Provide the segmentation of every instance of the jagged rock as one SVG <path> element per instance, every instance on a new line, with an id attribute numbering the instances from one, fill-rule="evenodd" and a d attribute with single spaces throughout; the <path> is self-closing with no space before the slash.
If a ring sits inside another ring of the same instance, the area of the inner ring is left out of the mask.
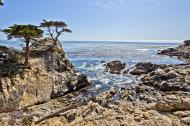
<path id="1" fill-rule="evenodd" d="M 171 83 L 163 82 L 160 86 L 160 90 L 165 91 L 178 91 L 182 88 L 181 87 L 180 85 Z"/>
<path id="2" fill-rule="evenodd" d="M 168 95 L 164 97 L 158 101 L 155 107 L 156 107 L 156 110 L 161 111 L 167 112 L 176 111 L 190 110 L 190 98 L 188 97 L 184 97 L 173 95 Z"/>
<path id="3" fill-rule="evenodd" d="M 67 58 L 63 50 L 53 50 L 47 47 L 40 50 L 32 50 L 30 60 L 29 59 L 30 65 L 30 69 L 26 68 L 21 64 L 9 64 L 9 67 L 6 67 L 1 64 L 2 69 L 0 69 L 0 73 L 3 72 L 14 74 L 13 76 L 1 76 L 0 81 L 0 103 L 1 101 L 0 109 L 0 113 L 3 112 L 13 111 L 37 104 L 46 102 L 50 100 L 51 98 L 55 98 L 66 94 L 73 91 L 78 90 L 85 87 L 90 84 L 86 76 L 84 75 L 77 75 L 71 62 Z"/>
<path id="4" fill-rule="evenodd" d="M 115 60 L 115 61 L 110 62 L 104 65 L 106 66 L 106 71 L 112 74 L 119 74 L 124 73 L 125 74 L 129 71 L 125 69 L 126 65 L 127 64 L 123 63 L 120 61 Z"/>
<path id="5" fill-rule="evenodd" d="M 80 75 L 79 75 L 77 79 L 77 83 L 75 84 L 73 85 L 75 85 L 74 89 L 77 90 L 81 89 L 90 85 L 90 81 L 89 83 L 87 76 L 83 74 L 82 74 Z"/>
<path id="6" fill-rule="evenodd" d="M 76 75 L 72 66 L 65 56 L 63 52 L 58 52 L 53 49 L 47 53 L 43 51 L 37 51 L 38 57 L 33 57 L 31 60 L 31 69 L 27 69 L 24 75 L 16 75 L 12 78 L 6 77 L 1 78 L 0 97 L 0 108 L 6 107 L 6 111 L 2 109 L 5 112 L 12 111 L 14 106 L 16 108 L 21 108 L 25 106 L 33 105 L 22 110 L 8 113 L 0 113 L 0 125 L 12 125 L 16 124 L 21 125 L 30 124 L 50 115 L 58 110 L 62 110 L 64 107 L 74 103 L 77 104 L 77 107 L 60 114 L 56 117 L 48 118 L 35 126 L 54 125 L 130 125 L 141 125 L 152 126 L 156 125 L 163 126 L 173 126 L 171 125 L 179 126 L 183 125 L 185 126 L 190 124 L 190 99 L 189 95 L 190 83 L 190 64 L 170 65 L 156 65 L 152 64 L 140 65 L 138 74 L 143 82 L 138 85 L 134 85 L 124 88 L 116 88 L 96 95 L 89 99 L 83 96 L 83 93 L 75 92 L 68 94 L 63 97 L 58 97 L 70 92 L 78 90 L 89 85 L 88 78 L 84 75 Z M 35 103 L 44 103 L 42 104 L 31 105 Z M 56 54 L 52 54 L 53 51 Z"/>
<path id="7" fill-rule="evenodd" d="M 187 41 L 184 41 L 184 44 L 179 46 L 175 48 L 170 48 L 163 50 L 159 52 L 158 53 L 158 54 L 163 55 L 172 56 L 176 56 L 180 59 L 190 59 L 190 54 L 189 50 L 190 52 L 189 40 L 185 40 Z"/>
<path id="8" fill-rule="evenodd" d="M 160 52 L 158 52 L 158 54 L 171 55 L 169 54 L 179 51 L 177 49 L 173 48 L 169 48 L 165 50 L 163 50 Z"/>
<path id="9" fill-rule="evenodd" d="M 9 48 L 5 46 L 0 45 L 0 64 L 5 63 L 18 63 L 19 58 L 19 54 L 18 51 L 13 48 Z"/>
<path id="10" fill-rule="evenodd" d="M 181 121 L 183 123 L 186 125 L 190 125 L 190 117 L 184 117 L 186 118 L 182 118 Z"/>
<path id="11" fill-rule="evenodd" d="M 184 65 L 183 64 L 181 65 L 162 65 L 158 65 L 158 68 L 156 70 L 149 73 L 143 76 L 142 75 L 141 81 L 146 85 L 152 86 L 161 90 L 162 91 L 183 91 L 187 92 L 190 91 L 190 86 L 188 82 L 189 82 L 190 77 L 189 66 L 188 64 Z"/>
<path id="12" fill-rule="evenodd" d="M 26 68 L 24 65 L 25 64 L 17 63 L 3 63 L 1 64 L 0 65 L 0 76 L 4 77 L 8 77 L 18 74 L 22 74 Z"/>
<path id="13" fill-rule="evenodd" d="M 133 70 L 129 72 L 131 73 L 129 74 L 136 75 L 146 74 L 155 70 L 158 68 L 158 65 L 150 63 L 150 62 L 146 63 L 140 63 L 136 64 Z"/>

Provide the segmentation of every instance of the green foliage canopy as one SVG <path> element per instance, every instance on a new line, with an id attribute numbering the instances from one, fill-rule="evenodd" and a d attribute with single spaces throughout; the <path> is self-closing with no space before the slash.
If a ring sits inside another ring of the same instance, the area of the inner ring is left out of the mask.
<path id="1" fill-rule="evenodd" d="M 3 6 L 4 4 L 2 0 L 0 0 L 0 6 Z"/>
<path id="2" fill-rule="evenodd" d="M 2 32 L 4 32 L 7 36 L 8 39 L 17 38 L 21 39 L 22 40 L 26 43 L 25 56 L 25 65 L 28 66 L 29 54 L 30 50 L 29 52 L 29 45 L 32 39 L 33 40 L 39 38 L 41 38 L 43 35 L 43 30 L 40 29 L 36 26 L 30 24 L 26 25 L 20 25 L 14 24 L 14 25 L 9 27 L 9 28 L 2 30 Z"/>
<path id="3" fill-rule="evenodd" d="M 63 32 L 70 32 L 68 33 L 72 32 L 68 27 L 68 26 L 65 22 L 61 21 L 48 21 L 44 19 L 42 23 L 41 22 L 40 27 L 47 28 L 47 33 L 48 31 L 47 35 L 49 35 L 54 42 L 54 44 L 57 44 L 58 42 L 58 40 L 60 36 Z"/>
<path id="4" fill-rule="evenodd" d="M 9 28 L 2 30 L 2 33 L 3 31 L 6 35 L 7 34 L 8 39 L 17 38 L 25 39 L 26 40 L 30 40 L 34 38 L 39 38 L 43 36 L 43 31 L 36 26 L 30 24 L 26 25 L 20 25 L 14 24 L 14 25 L 9 27 Z"/>

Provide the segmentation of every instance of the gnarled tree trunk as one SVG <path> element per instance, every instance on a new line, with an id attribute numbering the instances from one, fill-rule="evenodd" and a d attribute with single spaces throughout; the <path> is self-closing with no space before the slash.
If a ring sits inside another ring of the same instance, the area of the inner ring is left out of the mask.
<path id="1" fill-rule="evenodd" d="M 59 40 L 54 40 L 54 46 L 59 49 L 63 49 L 62 46 L 62 45 Z"/>

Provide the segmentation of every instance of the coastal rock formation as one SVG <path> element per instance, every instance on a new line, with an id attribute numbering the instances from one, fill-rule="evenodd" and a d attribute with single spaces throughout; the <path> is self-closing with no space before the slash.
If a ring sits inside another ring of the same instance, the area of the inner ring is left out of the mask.
<path id="1" fill-rule="evenodd" d="M 190 41 L 190 40 L 186 40 L 185 42 L 184 40 L 184 44 L 179 46 L 175 48 L 170 48 L 163 50 L 157 53 L 161 55 L 174 56 L 178 57 L 180 59 L 190 59 L 190 43 L 189 45 Z"/>
<path id="2" fill-rule="evenodd" d="M 156 106 L 156 110 L 164 112 L 180 111 L 186 110 L 190 110 L 190 97 L 188 96 L 171 95 L 170 95 L 167 95 L 158 100 L 158 103 L 157 101 L 155 108 Z"/>
<path id="3" fill-rule="evenodd" d="M 119 88 L 109 90 L 90 97 L 84 89 L 77 92 L 72 92 L 61 97 L 56 97 L 65 93 L 63 89 L 68 89 L 77 90 L 79 89 L 88 83 L 85 75 L 75 75 L 77 79 L 74 79 L 67 84 L 67 88 L 60 84 L 63 80 L 57 82 L 57 85 L 53 85 L 49 86 L 49 83 L 37 85 L 41 88 L 41 92 L 37 93 L 42 99 L 50 99 L 41 104 L 32 105 L 20 110 L 0 114 L 0 118 L 1 120 L 0 125 L 16 125 L 41 126 L 64 125 L 110 125 L 119 126 L 123 125 L 136 126 L 190 126 L 190 96 L 189 92 L 190 86 L 190 64 L 168 65 L 164 64 L 160 65 L 149 63 L 139 63 L 130 71 L 135 71 L 134 74 L 142 80 L 140 84 Z M 32 68 L 27 70 L 30 73 L 36 66 L 40 67 L 38 62 L 40 58 L 41 69 L 48 73 L 47 76 L 51 75 L 52 79 L 47 82 L 55 82 L 55 78 L 59 76 L 63 77 L 62 74 L 73 75 L 72 65 L 66 69 L 65 69 L 55 62 L 52 64 L 52 58 L 46 59 L 48 65 L 44 65 L 42 58 L 41 59 L 41 53 L 39 59 L 34 60 L 35 58 L 31 61 Z M 32 77 L 30 81 L 35 80 L 32 73 L 30 76 Z M 48 92 L 48 88 L 51 88 L 52 93 Z M 51 99 L 48 97 L 52 97 L 53 93 L 55 98 Z M 35 89 L 29 87 L 29 91 Z M 30 101 L 31 97 L 28 97 L 27 101 Z M 69 61 L 63 65 L 70 64 Z M 7 79 L 2 82 L 7 83 Z M 41 78 L 43 75 L 37 76 Z M 65 76 L 65 80 L 69 79 Z M 42 81 L 47 78 L 43 78 Z M 58 59 L 60 59 L 60 55 Z M 78 85 L 78 89 L 76 85 Z"/>
<path id="4" fill-rule="evenodd" d="M 0 112 L 9 112 L 25 108 L 26 107 L 46 102 L 53 98 L 55 98 L 80 89 L 90 85 L 89 81 L 85 75 L 77 75 L 74 71 L 73 65 L 70 62 L 65 55 L 64 51 L 61 49 L 54 49 L 50 46 L 45 46 L 45 48 L 31 51 L 30 65 L 28 68 L 24 68 L 24 64 L 14 63 L 9 64 L 5 63 L 1 63 L 0 66 L 2 68 L 0 71 L 1 76 L 0 77 Z"/>
<path id="5" fill-rule="evenodd" d="M 188 126 L 189 122 L 189 117 L 190 113 L 189 106 L 189 98 L 187 95 L 181 96 L 183 94 L 173 95 L 164 95 L 167 92 L 160 92 L 157 90 L 153 91 L 151 87 L 141 85 L 138 89 L 144 89 L 148 91 L 139 92 L 135 89 L 121 89 L 119 92 L 119 97 L 116 91 L 112 90 L 102 93 L 97 96 L 92 98 L 88 101 L 65 112 L 59 114 L 59 116 L 49 117 L 36 124 L 36 126 L 55 125 L 97 125 L 112 125 L 116 126 L 125 125 L 141 125 L 150 126 L 154 125 L 163 126 L 172 126 L 174 125 L 179 126 L 183 125 Z M 37 109 L 35 113 L 39 113 L 39 110 L 42 106 L 36 106 L 32 108 L 28 108 L 30 112 L 33 108 Z M 39 115 L 43 116 L 44 111 Z M 58 100 L 53 103 L 57 104 Z M 155 93 L 163 94 L 163 96 Z M 130 100 L 132 96 L 133 100 Z M 66 99 L 61 101 L 67 101 Z M 73 97 L 72 95 L 68 97 Z M 117 96 L 117 99 L 114 97 Z"/>
<path id="6" fill-rule="evenodd" d="M 186 64 L 188 65 L 160 65 L 159 68 L 154 71 L 149 73 L 144 76 L 143 76 L 141 80 L 142 80 L 143 84 L 151 86 L 155 86 L 154 87 L 159 89 L 163 91 L 180 91 L 189 92 L 190 90 L 190 76 L 189 69 L 190 65 Z"/>
<path id="7" fill-rule="evenodd" d="M 70 125 L 121 125 L 127 125 L 131 126 L 136 125 L 153 126 L 151 125 L 164 126 L 186 126 L 190 125 L 190 97 L 189 93 L 190 85 L 190 68 L 189 64 L 171 65 L 158 65 L 150 63 L 139 63 L 131 70 L 131 74 L 138 75 L 139 78 L 141 78 L 142 82 L 134 87 L 135 86 L 131 86 L 115 90 L 114 89 L 102 93 L 89 99 L 90 100 L 66 112 L 61 114 L 57 117 L 48 118 L 39 123 L 35 124 L 38 126 L 59 124 Z"/>
<path id="8" fill-rule="evenodd" d="M 0 64 L 4 63 L 8 65 L 7 66 L 11 67 L 11 64 L 15 65 L 16 63 L 18 67 L 18 60 L 19 60 L 21 55 L 19 53 L 16 49 L 12 48 L 9 48 L 5 46 L 0 45 Z M 4 71 L 0 71 L 0 75 L 1 73 L 2 72 Z M 19 65 L 21 65 L 20 63 Z M 14 68 L 13 66 L 12 68 Z M 2 67 L 1 69 L 3 69 Z"/>
<path id="9" fill-rule="evenodd" d="M 121 88 L 116 90 L 112 89 L 108 91 L 104 92 L 85 100 L 80 92 L 71 93 L 66 95 L 62 97 L 56 98 L 42 104 L 31 106 L 26 109 L 9 113 L 0 114 L 0 118 L 2 118 L 2 125 L 9 121 L 10 125 L 12 121 L 17 124 L 26 124 L 36 126 L 69 125 L 112 125 L 116 126 L 125 125 L 141 125 L 150 126 L 154 125 L 163 126 L 188 126 L 190 123 L 189 117 L 190 115 L 190 99 L 189 93 L 183 90 L 160 90 L 160 87 L 154 85 L 154 82 L 161 81 L 171 80 L 182 76 L 183 75 L 186 80 L 185 83 L 189 85 L 188 81 L 189 75 L 189 65 L 157 65 L 158 68 L 146 74 L 143 74 L 139 77 L 144 78 L 150 76 L 159 75 L 156 80 L 153 81 L 153 83 L 144 83 L 143 80 L 141 84 L 134 86 L 130 86 L 125 88 Z"/>
<path id="10" fill-rule="evenodd" d="M 106 69 L 106 71 L 112 74 L 122 74 L 123 73 L 125 74 L 129 71 L 124 68 L 126 68 L 126 64 L 121 62 L 121 61 L 116 60 L 111 62 L 110 62 L 106 64 L 105 63 Z"/>
<path id="11" fill-rule="evenodd" d="M 155 64 L 153 64 L 149 62 L 145 63 L 140 63 L 136 64 L 134 68 L 129 72 L 131 73 L 129 74 L 136 75 L 146 74 L 152 71 L 153 71 L 159 67 Z"/>

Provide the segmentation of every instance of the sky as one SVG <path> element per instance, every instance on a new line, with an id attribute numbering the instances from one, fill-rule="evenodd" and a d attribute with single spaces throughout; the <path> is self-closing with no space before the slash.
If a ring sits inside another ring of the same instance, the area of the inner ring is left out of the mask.
<path id="1" fill-rule="evenodd" d="M 0 7 L 0 29 L 6 28 L 13 24 L 30 24 L 39 25 L 42 19 L 53 20 L 58 20 L 66 22 L 73 33 L 64 33 L 61 39 L 68 41 L 100 41 L 118 41 L 141 40 L 182 40 L 190 38 L 190 0 L 4 0 L 5 4 L 3 7 Z M 4 39 L 6 38 L 4 34 L 0 32 L 0 39 Z"/>

